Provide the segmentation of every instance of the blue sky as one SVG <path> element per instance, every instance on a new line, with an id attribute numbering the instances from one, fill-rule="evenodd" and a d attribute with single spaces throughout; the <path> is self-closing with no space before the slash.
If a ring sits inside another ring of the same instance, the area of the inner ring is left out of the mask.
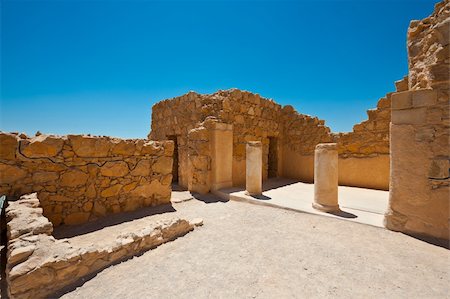
<path id="1" fill-rule="evenodd" d="M 283 105 L 290 104 L 302 113 L 318 116 L 334 131 L 351 131 L 353 125 L 367 118 L 365 110 L 375 107 L 378 99 L 394 89 L 394 82 L 407 74 L 406 33 L 410 19 L 422 19 L 432 13 L 436 1 L 419 0 L 355 1 L 146 1 L 74 1 L 47 1 L 1 0 L 1 82 L 0 129 L 4 131 L 17 131 L 33 134 L 37 131 L 56 134 L 85 133 L 132 138 L 146 136 L 150 129 L 151 105 L 163 99 L 180 95 L 192 90 L 202 93 L 212 93 L 219 89 L 238 88 L 258 93 Z"/>

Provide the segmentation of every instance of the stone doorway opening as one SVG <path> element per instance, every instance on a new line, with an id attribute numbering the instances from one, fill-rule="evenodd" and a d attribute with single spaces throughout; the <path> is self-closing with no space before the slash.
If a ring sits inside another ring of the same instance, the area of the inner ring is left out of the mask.
<path id="1" fill-rule="evenodd" d="M 278 176 L 278 139 L 275 137 L 268 137 L 269 141 L 268 162 L 268 178 L 273 178 Z"/>
<path id="2" fill-rule="evenodd" d="M 178 183 L 179 175 L 178 177 L 179 168 L 178 141 L 177 135 L 172 135 L 167 137 L 169 141 L 170 140 L 172 140 L 174 143 L 173 162 L 172 171 L 172 183 Z"/>

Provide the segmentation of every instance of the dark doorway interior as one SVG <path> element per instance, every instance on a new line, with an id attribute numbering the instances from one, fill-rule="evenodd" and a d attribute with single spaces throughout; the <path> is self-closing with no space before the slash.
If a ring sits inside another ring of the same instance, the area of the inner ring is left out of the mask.
<path id="1" fill-rule="evenodd" d="M 177 183 L 178 181 L 178 171 L 179 167 L 178 150 L 177 136 L 175 135 L 171 135 L 173 136 L 168 136 L 168 140 L 170 140 L 174 141 L 173 163 L 172 172 L 172 183 Z"/>
<path id="2" fill-rule="evenodd" d="M 277 177 L 278 164 L 277 153 L 277 147 L 278 149 L 277 142 L 277 138 L 273 137 L 269 137 L 269 143 L 268 164 L 268 177 L 270 178 Z"/>

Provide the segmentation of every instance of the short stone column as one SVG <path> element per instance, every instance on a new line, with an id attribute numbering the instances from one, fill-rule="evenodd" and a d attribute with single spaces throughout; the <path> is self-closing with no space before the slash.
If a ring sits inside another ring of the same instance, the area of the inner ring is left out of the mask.
<path id="1" fill-rule="evenodd" d="M 314 197 L 313 208 L 326 212 L 339 211 L 338 196 L 338 158 L 337 143 L 325 143 L 323 144 L 318 144 L 315 149 L 314 170 Z"/>
<path id="2" fill-rule="evenodd" d="M 246 195 L 262 195 L 262 142 L 258 141 L 247 142 L 246 149 Z"/>

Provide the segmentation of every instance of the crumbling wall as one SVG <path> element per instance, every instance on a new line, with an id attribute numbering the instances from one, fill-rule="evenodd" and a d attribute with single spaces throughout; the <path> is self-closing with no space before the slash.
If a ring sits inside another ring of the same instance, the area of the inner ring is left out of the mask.
<path id="1" fill-rule="evenodd" d="M 10 202 L 7 212 L 8 251 L 6 269 L 6 274 L 9 298 L 57 298 L 54 293 L 84 277 L 119 261 L 153 248 L 184 235 L 194 229 L 194 225 L 183 219 L 174 218 L 154 223 L 150 226 L 138 229 L 131 233 L 118 232 L 108 240 L 102 240 L 85 248 L 70 239 L 57 240 L 52 236 L 53 226 L 42 214 L 43 213 L 37 194 L 23 195 L 19 200 Z"/>
<path id="2" fill-rule="evenodd" d="M 153 106 L 151 138 L 161 140 L 172 138 L 176 134 L 178 142 L 180 185 L 188 187 L 190 179 L 206 187 L 208 179 L 207 171 L 194 170 L 190 175 L 189 168 L 192 163 L 188 157 L 193 148 L 188 144 L 190 131 L 200 127 L 207 117 L 213 117 L 221 122 L 233 125 L 233 185 L 245 185 L 245 148 L 247 141 L 260 141 L 263 146 L 263 180 L 267 179 L 269 172 L 269 154 L 271 155 L 272 175 L 281 176 L 312 182 L 314 177 L 314 148 L 318 143 L 338 142 L 340 147 L 340 183 L 344 185 L 384 189 L 388 189 L 389 173 L 389 141 L 390 95 L 380 100 L 377 109 L 368 111 L 369 120 L 355 127 L 354 132 L 345 134 L 331 134 L 330 129 L 319 118 L 300 114 L 290 106 L 283 107 L 270 100 L 249 92 L 232 89 L 208 95 L 202 95 L 192 92 L 180 97 L 160 102 Z M 400 88 L 404 88 L 406 79 L 396 83 Z M 210 165 L 202 158 L 205 165 Z M 191 142 L 199 143 L 193 138 Z M 192 179 L 194 172 L 197 177 Z M 270 142 L 274 143 L 271 148 Z"/>
<path id="3" fill-rule="evenodd" d="M 44 210 L 44 215 L 50 219 L 54 225 L 82 223 L 110 213 L 135 210 L 140 207 L 166 203 L 170 202 L 173 141 L 159 142 L 144 140 L 125 140 L 106 137 L 98 137 L 78 135 L 58 136 L 42 135 L 30 138 L 23 135 L 0 133 L 0 193 L 12 196 L 18 196 L 37 191 Z"/>
<path id="4" fill-rule="evenodd" d="M 391 151 L 390 200 L 390 207 L 386 217 L 386 225 L 389 229 L 450 240 L 449 222 L 450 218 L 449 193 L 450 128 L 449 67 L 450 60 L 449 45 L 450 1 L 444 1 L 435 5 L 435 10 L 431 16 L 421 21 L 412 21 L 408 31 L 409 77 L 409 90 L 392 94 Z"/>
<path id="5" fill-rule="evenodd" d="M 247 141 L 261 141 L 263 145 L 263 176 L 265 180 L 268 174 L 269 137 L 279 137 L 281 128 L 280 119 L 281 106 L 271 100 L 265 99 L 256 94 L 235 89 L 231 89 L 208 95 L 202 95 L 192 92 L 180 97 L 159 102 L 152 107 L 152 121 L 150 139 L 163 140 L 176 134 L 179 148 L 180 177 L 179 182 L 181 186 L 188 186 L 189 174 L 189 154 L 188 135 L 191 130 L 197 128 L 208 117 L 214 117 L 221 122 L 233 125 L 233 185 L 245 185 L 245 145 Z"/>

